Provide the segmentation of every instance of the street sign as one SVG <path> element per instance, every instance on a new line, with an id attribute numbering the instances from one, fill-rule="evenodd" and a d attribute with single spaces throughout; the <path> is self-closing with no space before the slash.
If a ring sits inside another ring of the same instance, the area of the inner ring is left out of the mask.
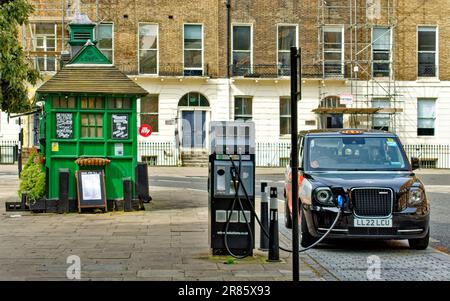
<path id="1" fill-rule="evenodd" d="M 139 134 L 144 137 L 149 137 L 152 133 L 152 129 L 150 125 L 146 124 L 142 124 L 139 129 Z"/>
<path id="2" fill-rule="evenodd" d="M 340 104 L 349 105 L 351 105 L 353 102 L 353 95 L 349 93 L 344 93 L 340 94 Z"/>

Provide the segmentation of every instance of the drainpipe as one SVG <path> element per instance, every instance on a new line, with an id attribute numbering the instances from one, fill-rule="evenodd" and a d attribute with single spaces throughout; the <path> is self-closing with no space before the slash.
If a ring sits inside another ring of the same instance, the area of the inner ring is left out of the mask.
<path id="1" fill-rule="evenodd" d="M 231 76 L 230 67 L 231 69 L 231 40 L 230 42 L 231 34 L 231 0 L 227 0 L 226 2 L 227 14 L 227 77 L 230 78 Z"/>

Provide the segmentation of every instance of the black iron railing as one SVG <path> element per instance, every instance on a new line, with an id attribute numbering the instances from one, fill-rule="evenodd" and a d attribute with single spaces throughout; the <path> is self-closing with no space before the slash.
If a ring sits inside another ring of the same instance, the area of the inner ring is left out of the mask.
<path id="1" fill-rule="evenodd" d="M 418 66 L 418 76 L 421 77 L 436 77 L 437 75 L 437 65 L 431 64 L 425 64 L 419 63 Z"/>
<path id="2" fill-rule="evenodd" d="M 137 66 L 131 65 L 118 65 L 119 70 L 128 75 L 144 75 L 167 76 L 174 76 L 181 77 L 179 76 L 192 77 L 210 77 L 208 64 L 206 64 L 201 68 L 189 68 L 185 67 L 183 63 L 166 63 L 164 64 L 159 64 L 158 68 L 155 67 L 152 72 L 145 72 L 145 70 L 140 70 Z"/>
<path id="3" fill-rule="evenodd" d="M 0 140 L 0 164 L 12 164 L 17 161 L 18 151 L 18 143 L 20 142 L 16 141 Z"/>

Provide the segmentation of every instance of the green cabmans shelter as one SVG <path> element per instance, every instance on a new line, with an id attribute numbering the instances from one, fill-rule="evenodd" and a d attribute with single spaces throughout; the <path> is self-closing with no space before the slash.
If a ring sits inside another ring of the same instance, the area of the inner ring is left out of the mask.
<path id="1" fill-rule="evenodd" d="M 76 176 L 77 170 L 102 170 L 104 174 L 108 210 L 112 210 L 116 204 L 124 199 L 124 179 L 131 180 L 131 196 L 136 200 L 136 191 L 135 182 L 137 162 L 137 116 L 136 100 L 148 93 L 109 62 L 109 61 L 89 39 L 72 59 L 52 78 L 36 90 L 36 101 L 45 101 L 41 118 L 40 140 L 41 151 L 45 157 L 45 165 L 47 180 L 46 211 L 55 211 L 58 207 L 60 180 L 59 174 L 61 170 L 68 172 L 69 190 L 68 188 L 69 211 L 78 211 L 77 181 Z"/>

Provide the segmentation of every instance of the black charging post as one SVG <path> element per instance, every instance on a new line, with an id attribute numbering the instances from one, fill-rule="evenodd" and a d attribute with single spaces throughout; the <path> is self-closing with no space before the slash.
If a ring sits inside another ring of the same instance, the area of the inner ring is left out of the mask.
<path id="1" fill-rule="evenodd" d="M 267 251 L 269 247 L 269 238 L 267 237 L 265 232 L 268 232 L 269 227 L 269 223 L 268 212 L 269 211 L 268 190 L 267 182 L 261 182 L 261 190 L 260 217 L 263 230 L 262 228 L 260 231 L 260 250 L 265 251 Z"/>
<path id="2" fill-rule="evenodd" d="M 270 218 L 269 241 L 269 247 L 268 262 L 279 262 L 279 239 L 278 216 L 278 209 L 277 188 L 272 186 L 270 189 Z"/>

